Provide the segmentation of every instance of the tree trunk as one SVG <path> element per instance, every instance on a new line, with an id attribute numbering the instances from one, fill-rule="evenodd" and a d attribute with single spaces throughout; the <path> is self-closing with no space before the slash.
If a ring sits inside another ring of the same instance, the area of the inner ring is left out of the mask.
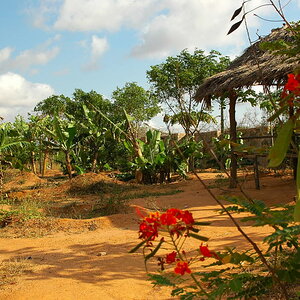
<path id="1" fill-rule="evenodd" d="M 224 128 L 225 130 L 224 125 L 224 101 L 222 98 L 220 106 L 220 116 L 221 134 L 222 138 L 224 135 Z"/>
<path id="2" fill-rule="evenodd" d="M 229 92 L 230 105 L 229 109 L 230 127 L 230 132 L 231 152 L 231 156 L 230 173 L 231 177 L 230 179 L 230 183 L 229 187 L 234 189 L 237 185 L 237 158 L 235 154 L 234 153 L 234 148 L 233 143 L 237 143 L 237 125 L 235 113 L 236 102 L 237 100 L 237 96 L 236 92 L 233 90 Z"/>
<path id="3" fill-rule="evenodd" d="M 92 163 L 92 170 L 90 171 L 95 172 L 96 172 L 96 169 L 98 158 L 99 153 L 97 149 L 97 152 L 95 152 Z"/>
<path id="4" fill-rule="evenodd" d="M 70 157 L 69 152 L 66 151 L 65 154 L 66 162 L 66 166 L 69 178 L 70 179 L 72 179 L 72 172 L 71 161 Z"/>
<path id="5" fill-rule="evenodd" d="M 3 178 L 4 176 L 2 166 L 1 157 L 0 159 L 0 196 L 2 196 L 3 190 Z"/>
<path id="6" fill-rule="evenodd" d="M 46 167 L 48 158 L 48 149 L 45 149 L 44 154 L 43 161 L 42 172 L 42 176 L 44 176 L 46 171 Z"/>
<path id="7" fill-rule="evenodd" d="M 42 169 L 43 161 L 42 150 L 40 150 L 39 153 L 39 173 L 42 174 Z"/>
<path id="8" fill-rule="evenodd" d="M 35 159 L 35 154 L 32 150 L 30 159 L 31 161 L 31 168 L 33 173 L 36 174 L 37 174 L 36 166 L 35 161 L 34 157 Z"/>

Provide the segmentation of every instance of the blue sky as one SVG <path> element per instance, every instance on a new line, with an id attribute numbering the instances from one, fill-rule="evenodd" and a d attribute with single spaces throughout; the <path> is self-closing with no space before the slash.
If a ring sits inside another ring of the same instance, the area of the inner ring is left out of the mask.
<path id="1" fill-rule="evenodd" d="M 116 87 L 123 87 L 125 83 L 134 81 L 148 89 L 146 72 L 150 67 L 163 61 L 168 56 L 177 54 L 184 49 L 194 50 L 196 47 L 208 51 L 215 49 L 231 57 L 238 55 L 249 45 L 244 26 L 229 36 L 225 35 L 231 26 L 230 19 L 233 11 L 239 7 L 242 1 L 221 0 L 85 0 L 2 0 L 0 6 L 0 114 L 6 121 L 12 120 L 18 113 L 25 115 L 41 100 L 53 94 L 63 94 L 70 97 L 76 87 L 87 91 L 94 90 L 109 98 Z M 247 19 L 253 39 L 257 30 L 260 35 L 268 34 L 272 28 L 280 27 L 282 22 L 269 22 L 263 21 L 249 13 Z M 280 1 L 285 8 L 287 19 L 291 21 L 299 19 L 300 0 Z M 262 17 L 274 20 L 279 19 L 272 8 L 265 6 L 254 12 Z M 246 5 L 247 10 L 270 2 L 267 0 L 251 0 Z"/>

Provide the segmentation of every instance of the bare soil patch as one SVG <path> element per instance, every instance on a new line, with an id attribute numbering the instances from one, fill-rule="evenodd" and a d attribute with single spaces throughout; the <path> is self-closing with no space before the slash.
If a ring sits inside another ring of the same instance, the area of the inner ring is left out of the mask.
<path id="1" fill-rule="evenodd" d="M 134 299 L 171 299 L 168 289 L 154 288 L 146 277 L 142 256 L 138 254 L 128 254 L 129 250 L 138 243 L 137 225 L 138 219 L 134 211 L 135 206 L 153 210 L 170 208 L 189 209 L 199 221 L 211 221 L 211 225 L 203 228 L 201 234 L 210 237 L 209 245 L 212 250 L 221 250 L 227 246 L 249 247 L 227 217 L 216 212 L 219 208 L 207 192 L 192 175 L 189 180 L 162 185 L 145 186 L 122 183 L 104 173 L 100 174 L 89 173 L 75 178 L 69 181 L 57 174 L 47 176 L 40 181 L 35 181 L 34 176 L 30 175 L 15 179 L 11 187 L 20 189 L 12 192 L 7 189 L 8 198 L 20 201 L 30 198 L 46 203 L 52 210 L 53 217 L 35 218 L 10 224 L 0 230 L 1 239 L 0 259 L 3 263 L 19 261 L 27 264 L 25 268 L 5 284 L 0 285 L 0 299 L 24 300 L 29 299 Z M 278 203 L 288 203 L 294 200 L 295 193 L 294 182 L 290 176 L 284 177 L 265 176 L 261 178 L 262 190 L 256 190 L 251 176 L 242 184 L 247 193 L 254 198 L 262 200 L 271 205 Z M 128 211 L 108 216 L 85 218 L 101 197 L 108 198 L 113 194 L 117 198 L 126 195 L 130 207 Z M 206 173 L 199 174 L 207 184 L 212 186 L 213 192 L 219 195 L 229 193 L 239 194 L 237 190 L 227 190 L 226 184 L 214 187 L 218 173 Z M 248 224 L 243 224 L 244 230 L 262 247 L 262 239 L 270 228 L 255 228 Z M 143 197 L 131 199 L 128 195 L 143 193 Z M 74 218 L 76 208 L 84 218 Z M 30 188 L 30 183 L 39 182 L 40 187 Z M 100 181 L 110 184 L 101 186 Z M 115 189 L 120 189 L 120 193 L 114 193 Z M 69 218 L 63 217 L 69 213 Z M 62 213 L 63 206 L 66 211 Z M 95 190 L 90 190 L 91 185 Z M 101 188 L 107 190 L 101 192 Z"/>

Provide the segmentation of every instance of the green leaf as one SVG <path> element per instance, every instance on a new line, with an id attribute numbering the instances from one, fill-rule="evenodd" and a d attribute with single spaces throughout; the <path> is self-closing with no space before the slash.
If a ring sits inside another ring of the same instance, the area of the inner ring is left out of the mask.
<path id="1" fill-rule="evenodd" d="M 194 233 L 189 233 L 188 236 L 191 237 L 192 237 L 199 240 L 204 241 L 208 241 L 209 239 L 209 238 L 202 236 L 199 235 Z"/>
<path id="2" fill-rule="evenodd" d="M 296 180 L 297 196 L 297 200 L 294 211 L 294 221 L 296 222 L 300 222 L 300 151 L 298 154 L 297 172 Z"/>
<path id="3" fill-rule="evenodd" d="M 229 287 L 230 287 L 232 291 L 237 292 L 241 291 L 242 287 L 242 281 L 239 279 L 238 278 L 231 280 L 229 283 Z"/>
<path id="4" fill-rule="evenodd" d="M 68 139 L 66 144 L 69 150 L 71 148 L 73 144 L 73 140 L 76 134 L 76 127 L 73 126 L 73 127 L 66 128 L 68 129 L 66 130 L 68 133 Z"/>
<path id="5" fill-rule="evenodd" d="M 273 115 L 267 120 L 270 122 L 274 121 L 274 120 L 280 116 L 284 111 L 285 113 L 286 107 L 284 106 L 280 108 L 279 108 L 274 115 Z"/>
<path id="6" fill-rule="evenodd" d="M 137 251 L 142 245 L 146 243 L 147 240 L 144 240 L 141 242 L 129 251 L 129 253 L 133 253 Z"/>
<path id="7" fill-rule="evenodd" d="M 300 201 L 299 197 L 298 197 L 296 205 L 295 206 L 294 213 L 293 217 L 294 215 L 294 221 L 296 222 L 300 222 Z"/>
<path id="8" fill-rule="evenodd" d="M 173 283 L 167 278 L 166 277 L 159 274 L 147 274 L 147 276 L 151 279 L 149 280 L 154 280 L 151 282 L 155 287 L 155 285 L 166 286 L 170 286 L 174 287 L 176 285 Z"/>
<path id="9" fill-rule="evenodd" d="M 277 138 L 274 145 L 271 149 L 268 157 L 269 161 L 269 167 L 275 167 L 279 166 L 285 157 L 290 144 L 294 126 L 294 121 L 290 119 L 282 126 L 282 127 L 278 134 Z"/>
<path id="10" fill-rule="evenodd" d="M 211 222 L 194 222 L 194 225 L 199 225 L 206 226 L 211 224 Z"/>
<path id="11" fill-rule="evenodd" d="M 65 145 L 66 136 L 65 135 L 62 129 L 61 125 L 57 116 L 55 116 L 53 121 L 54 127 L 55 132 L 56 136 L 61 144 L 64 145 Z"/>
<path id="12" fill-rule="evenodd" d="M 183 293 L 184 291 L 184 289 L 182 288 L 177 288 L 173 290 L 172 289 L 171 296 L 175 297 L 173 296 L 177 296 Z"/>
<path id="13" fill-rule="evenodd" d="M 161 246 L 164 241 L 162 238 L 154 250 L 149 253 L 149 254 L 145 256 L 145 261 L 146 261 L 155 255 Z"/>

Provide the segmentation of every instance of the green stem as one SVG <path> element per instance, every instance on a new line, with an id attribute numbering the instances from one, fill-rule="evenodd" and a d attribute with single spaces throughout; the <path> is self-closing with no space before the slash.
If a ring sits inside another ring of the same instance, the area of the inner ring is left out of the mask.
<path id="1" fill-rule="evenodd" d="M 208 294 L 204 289 L 201 284 L 197 279 L 193 273 L 190 273 L 191 278 L 193 279 L 195 283 L 203 293 L 207 296 L 208 296 Z M 170 234 L 171 239 L 174 247 L 176 251 L 177 252 L 180 259 L 180 260 L 185 261 L 185 260 L 182 256 L 179 249 L 178 248 L 174 240 L 172 235 Z"/>

